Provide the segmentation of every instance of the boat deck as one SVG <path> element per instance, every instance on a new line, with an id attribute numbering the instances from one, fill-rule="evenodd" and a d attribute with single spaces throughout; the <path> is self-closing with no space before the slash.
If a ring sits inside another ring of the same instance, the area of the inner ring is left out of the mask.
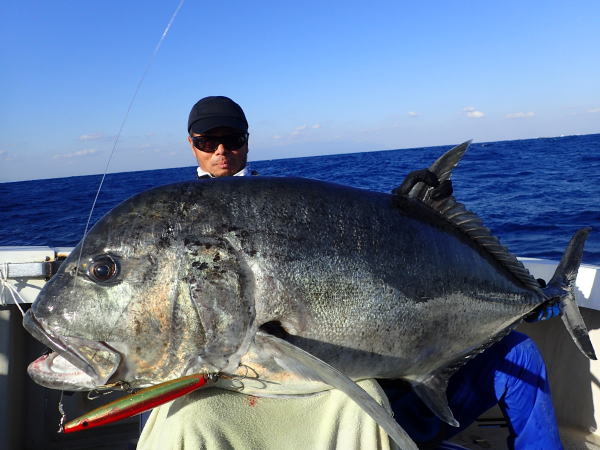
<path id="1" fill-rule="evenodd" d="M 499 408 L 496 406 L 484 414 L 473 424 L 449 441 L 471 450 L 481 450 L 485 449 L 500 450 L 509 450 L 506 441 L 509 434 L 507 424 Z M 560 427 L 560 435 L 563 446 L 565 450 L 600 450 L 600 436 L 593 433 L 586 433 L 580 430 L 572 428 Z"/>

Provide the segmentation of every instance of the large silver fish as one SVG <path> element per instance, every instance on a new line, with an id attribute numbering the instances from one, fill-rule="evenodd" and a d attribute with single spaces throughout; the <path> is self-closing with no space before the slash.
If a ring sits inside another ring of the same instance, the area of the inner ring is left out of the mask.
<path id="1" fill-rule="evenodd" d="M 133 387 L 141 387 L 199 372 L 243 375 L 243 391 L 257 395 L 290 395 L 314 392 L 334 386 L 346 391 L 367 409 L 402 446 L 409 446 L 393 420 L 361 395 L 349 379 L 394 378 L 407 380 L 431 409 L 449 423 L 457 425 L 444 397 L 447 380 L 457 367 L 504 336 L 532 311 L 548 303 L 562 301 L 564 320 L 581 350 L 591 358 L 596 358 L 573 297 L 572 289 L 588 229 L 575 234 L 552 281 L 544 289 L 508 251 L 504 249 L 475 216 L 437 186 L 436 180 L 447 184 L 451 172 L 468 146 L 468 142 L 449 151 L 429 168 L 438 180 L 411 177 L 391 196 L 302 178 L 234 177 L 177 184 L 149 190 L 127 200 L 102 218 L 62 265 L 58 274 L 48 282 L 24 319 L 26 329 L 55 352 L 34 361 L 28 371 L 37 383 L 56 389 L 87 390 L 122 381 Z M 239 385 L 223 377 L 220 387 L 239 389 Z"/>

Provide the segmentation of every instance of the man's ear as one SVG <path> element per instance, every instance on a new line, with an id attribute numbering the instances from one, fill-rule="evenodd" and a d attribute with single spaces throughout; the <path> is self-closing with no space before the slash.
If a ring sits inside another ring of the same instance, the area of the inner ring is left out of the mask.
<path id="1" fill-rule="evenodd" d="M 192 137 L 188 135 L 187 139 L 189 143 L 194 157 L 197 161 L 197 162 L 200 167 L 200 161 L 198 158 L 197 154 L 197 150 L 194 146 L 193 142 Z"/>

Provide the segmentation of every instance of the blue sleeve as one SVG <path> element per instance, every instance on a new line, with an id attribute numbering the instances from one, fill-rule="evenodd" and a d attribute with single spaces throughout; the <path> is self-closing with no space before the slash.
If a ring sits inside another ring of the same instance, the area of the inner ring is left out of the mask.
<path id="1" fill-rule="evenodd" d="M 562 312 L 560 308 L 560 302 L 555 303 L 543 305 L 535 310 L 528 316 L 525 319 L 525 321 L 531 323 L 549 319 L 558 316 L 560 316 Z"/>

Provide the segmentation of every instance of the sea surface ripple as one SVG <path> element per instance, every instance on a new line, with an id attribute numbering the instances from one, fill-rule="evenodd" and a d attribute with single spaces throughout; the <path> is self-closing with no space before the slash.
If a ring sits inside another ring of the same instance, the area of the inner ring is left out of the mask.
<path id="1" fill-rule="evenodd" d="M 585 246 L 583 263 L 600 265 L 600 134 L 494 142 L 473 144 L 453 174 L 454 195 L 459 201 L 478 214 L 501 242 L 517 255 L 559 260 L 571 235 L 581 227 L 591 226 L 593 230 Z M 93 175 L 0 184 L 0 246 L 40 245 L 57 246 L 73 246 L 81 239 L 101 175 Z M 368 152 L 251 162 L 251 166 L 262 175 L 308 177 L 381 192 L 389 192 L 401 183 L 407 172 L 427 167 L 450 146 Z M 134 194 L 155 186 L 194 179 L 195 167 L 108 174 L 93 215 L 93 222 L 117 204 Z"/>

